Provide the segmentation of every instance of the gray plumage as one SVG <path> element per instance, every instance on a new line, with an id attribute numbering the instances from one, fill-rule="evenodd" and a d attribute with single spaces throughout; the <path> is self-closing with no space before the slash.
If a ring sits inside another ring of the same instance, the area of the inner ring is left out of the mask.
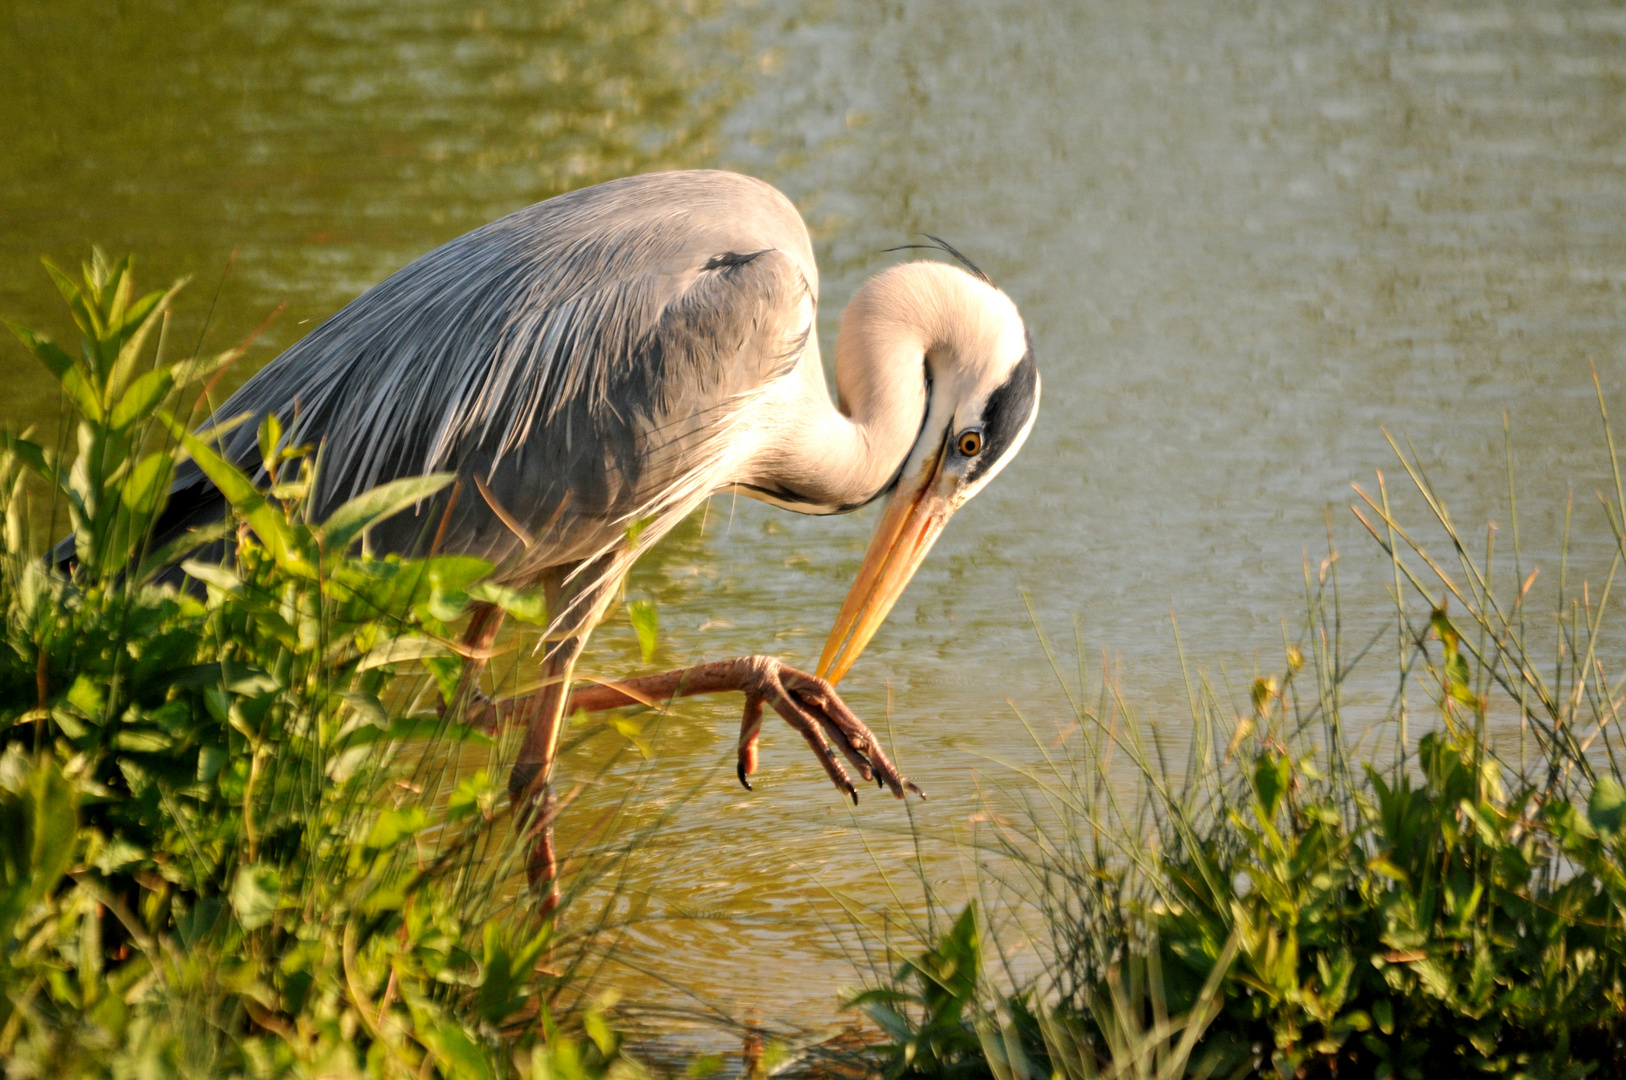
<path id="1" fill-rule="evenodd" d="M 254 432 L 265 413 L 278 413 L 293 443 L 324 442 L 316 514 L 385 480 L 444 469 L 482 478 L 493 499 L 533 535 L 530 551 L 476 490 L 463 490 L 443 541 L 448 548 L 512 563 L 507 577 L 599 554 L 635 520 L 684 513 L 709 491 L 671 490 L 682 473 L 711 474 L 729 447 L 720 436 L 739 420 L 756 390 L 794 367 L 810 325 L 791 325 L 800 296 L 816 297 L 816 270 L 805 227 L 789 200 L 761 181 L 729 173 L 691 171 L 629 178 L 574 192 L 516 212 L 437 248 L 373 287 L 263 369 L 216 411 L 220 417 L 253 417 L 222 441 L 229 457 L 257 464 Z M 425 523 L 404 518 L 376 540 L 385 548 L 407 546 Z"/>
<path id="2" fill-rule="evenodd" d="M 374 548 L 411 553 L 437 534 L 443 548 L 487 557 L 507 583 L 571 582 L 568 604 L 584 636 L 631 561 L 711 493 L 731 489 L 805 513 L 853 510 L 888 490 L 911 461 L 918 470 L 959 429 L 986 432 L 990 452 L 954 466 L 956 507 L 993 476 L 1025 438 L 1037 407 L 1037 374 L 1015 306 L 986 280 L 937 263 L 908 263 L 873 278 L 846 312 L 835 363 L 841 406 L 831 403 L 813 330 L 819 281 L 806 228 L 791 202 L 762 181 L 726 172 L 696 171 L 627 178 L 570 193 L 506 216 L 420 257 L 366 292 L 264 368 L 216 411 L 220 418 L 251 417 L 220 440 L 227 455 L 250 470 L 260 464 L 255 435 L 262 416 L 276 413 L 290 442 L 321 444 L 316 515 L 382 482 L 427 472 L 455 471 L 462 487 L 449 515 L 445 495 L 374 529 Z M 219 515 L 219 498 L 194 466 L 179 473 L 166 532 Z"/>

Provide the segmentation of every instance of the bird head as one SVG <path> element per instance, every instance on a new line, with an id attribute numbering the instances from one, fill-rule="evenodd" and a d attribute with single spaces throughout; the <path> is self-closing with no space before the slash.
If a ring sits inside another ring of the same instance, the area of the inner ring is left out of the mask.
<path id="1" fill-rule="evenodd" d="M 884 297 L 887 310 L 911 313 L 924 362 L 926 409 L 919 435 L 900 469 L 860 568 L 827 641 L 816 673 L 834 683 L 848 671 L 880 626 L 950 518 L 1012 460 L 1029 435 L 1038 413 L 1040 381 L 1029 338 L 1014 303 L 973 266 L 964 271 L 942 263 L 924 262 L 895 267 L 868 283 L 853 303 L 862 308 L 868 294 Z"/>

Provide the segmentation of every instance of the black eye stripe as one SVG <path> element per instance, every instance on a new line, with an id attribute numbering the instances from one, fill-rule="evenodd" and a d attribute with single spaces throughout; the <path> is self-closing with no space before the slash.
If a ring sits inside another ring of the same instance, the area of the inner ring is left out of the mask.
<path id="1" fill-rule="evenodd" d="M 1026 352 L 1007 380 L 990 395 L 983 412 L 983 435 L 981 452 L 966 474 L 967 483 L 972 481 L 1006 454 L 1035 410 L 1037 391 L 1037 368 L 1030 339 Z"/>

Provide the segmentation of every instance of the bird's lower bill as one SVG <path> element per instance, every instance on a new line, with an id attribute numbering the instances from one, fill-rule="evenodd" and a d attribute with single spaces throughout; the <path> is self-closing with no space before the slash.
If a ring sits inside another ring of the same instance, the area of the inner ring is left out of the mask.
<path id="1" fill-rule="evenodd" d="M 830 635 L 816 673 L 835 684 L 852 666 L 894 606 L 956 507 L 950 495 L 951 481 L 940 472 L 941 457 L 930 459 L 912 482 L 905 477 L 890 499 Z"/>

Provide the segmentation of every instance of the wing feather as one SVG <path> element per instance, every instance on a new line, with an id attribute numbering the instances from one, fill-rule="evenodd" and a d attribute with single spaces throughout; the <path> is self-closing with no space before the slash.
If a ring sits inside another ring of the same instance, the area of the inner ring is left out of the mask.
<path id="1" fill-rule="evenodd" d="M 632 519 L 656 517 L 662 527 L 645 531 L 651 542 L 700 500 L 726 483 L 756 436 L 746 415 L 759 390 L 794 369 L 811 341 L 807 313 L 818 289 L 806 228 L 790 202 L 767 184 L 726 172 L 690 172 L 628 178 L 537 204 L 452 241 L 415 261 L 369 290 L 267 366 L 218 411 L 223 418 L 249 412 L 257 418 L 223 440 L 234 459 L 257 464 L 254 434 L 258 416 L 276 412 L 292 440 L 325 443 L 317 512 L 396 477 L 449 468 L 481 480 L 514 518 L 544 533 L 522 559 L 527 573 L 609 551 Z M 461 499 L 446 545 L 499 558 L 513 553 L 518 541 L 480 499 Z M 424 528 L 406 515 L 376 538 L 405 548 Z"/>

